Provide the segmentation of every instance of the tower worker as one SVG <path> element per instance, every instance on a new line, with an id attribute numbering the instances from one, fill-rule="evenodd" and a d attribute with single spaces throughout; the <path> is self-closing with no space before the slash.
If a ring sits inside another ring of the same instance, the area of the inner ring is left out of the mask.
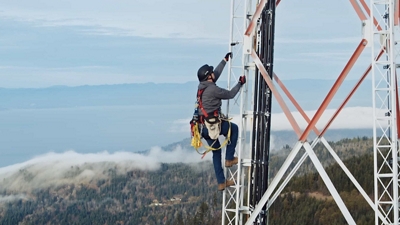
<path id="1" fill-rule="evenodd" d="M 215 173 L 218 183 L 218 190 L 221 191 L 227 187 L 232 186 L 235 184 L 234 180 L 226 180 L 224 174 L 222 166 L 221 149 L 221 145 L 218 139 L 219 135 L 224 135 L 227 140 L 225 163 L 225 167 L 230 167 L 238 163 L 238 158 L 234 156 L 238 137 L 238 126 L 227 119 L 221 112 L 222 100 L 233 99 L 239 91 L 242 85 L 246 83 L 246 78 L 244 75 L 240 77 L 238 83 L 230 91 L 217 86 L 216 83 L 220 76 L 229 58 L 232 58 L 232 53 L 228 52 L 215 69 L 213 67 L 206 64 L 200 67 L 197 74 L 199 82 L 197 95 L 198 109 L 197 109 L 200 126 L 200 132 L 202 137 L 206 140 L 208 144 L 213 150 L 213 162 Z"/>

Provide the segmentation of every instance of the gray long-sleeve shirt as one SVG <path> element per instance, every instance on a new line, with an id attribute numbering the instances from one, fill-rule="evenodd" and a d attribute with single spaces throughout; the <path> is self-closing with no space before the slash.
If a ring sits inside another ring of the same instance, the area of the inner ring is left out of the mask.
<path id="1" fill-rule="evenodd" d="M 198 90 L 205 89 L 202 95 L 202 102 L 204 110 L 210 115 L 216 110 L 220 109 L 223 100 L 229 99 L 233 99 L 240 90 L 241 84 L 239 83 L 230 90 L 228 90 L 218 87 L 215 83 L 219 78 L 226 64 L 226 63 L 223 59 L 214 70 L 215 82 L 205 81 L 199 82 Z M 204 115 L 202 111 L 203 110 L 199 110 L 199 115 Z"/>

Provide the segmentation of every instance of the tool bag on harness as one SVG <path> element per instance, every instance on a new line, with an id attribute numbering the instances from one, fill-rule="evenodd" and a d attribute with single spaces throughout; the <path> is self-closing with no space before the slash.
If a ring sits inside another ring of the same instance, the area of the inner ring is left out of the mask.
<path id="1" fill-rule="evenodd" d="M 221 128 L 221 121 L 218 116 L 214 116 L 210 117 L 206 117 L 204 123 L 208 130 L 209 137 L 214 140 L 218 139 L 218 138 L 220 134 Z"/>

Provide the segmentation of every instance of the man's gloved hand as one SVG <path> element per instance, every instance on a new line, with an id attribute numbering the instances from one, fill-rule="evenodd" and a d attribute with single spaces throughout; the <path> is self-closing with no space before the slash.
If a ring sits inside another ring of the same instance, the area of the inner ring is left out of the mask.
<path id="1" fill-rule="evenodd" d="M 230 52 L 226 54 L 224 58 L 226 60 L 224 61 L 229 61 L 229 58 L 232 58 L 232 52 Z"/>
<path id="2" fill-rule="evenodd" d="M 240 75 L 239 82 L 241 85 L 242 85 L 246 83 L 246 79 L 245 75 L 241 76 Z"/>

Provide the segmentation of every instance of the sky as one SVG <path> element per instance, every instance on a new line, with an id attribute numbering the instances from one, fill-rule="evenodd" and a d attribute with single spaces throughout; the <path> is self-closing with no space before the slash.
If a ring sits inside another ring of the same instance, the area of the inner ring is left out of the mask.
<path id="1" fill-rule="evenodd" d="M 197 69 L 204 64 L 217 64 L 229 49 L 230 9 L 230 0 L 173 0 L 169 1 L 125 0 L 118 1 L 104 0 L 68 0 L 8 1 L 0 0 L 2 6 L 0 13 L 0 87 L 13 88 L 38 88 L 59 85 L 71 86 L 150 82 L 163 83 L 182 83 L 196 80 Z M 301 2 L 293 0 L 282 0 L 278 7 L 276 16 L 275 71 L 283 80 L 303 78 L 324 79 L 335 79 L 361 40 L 361 23 L 349 1 L 343 0 L 325 2 L 316 0 Z M 361 62 L 354 68 L 356 80 L 360 75 L 356 72 L 365 70 L 366 66 Z M 368 62 L 371 56 L 367 53 L 362 56 L 363 61 Z"/>

